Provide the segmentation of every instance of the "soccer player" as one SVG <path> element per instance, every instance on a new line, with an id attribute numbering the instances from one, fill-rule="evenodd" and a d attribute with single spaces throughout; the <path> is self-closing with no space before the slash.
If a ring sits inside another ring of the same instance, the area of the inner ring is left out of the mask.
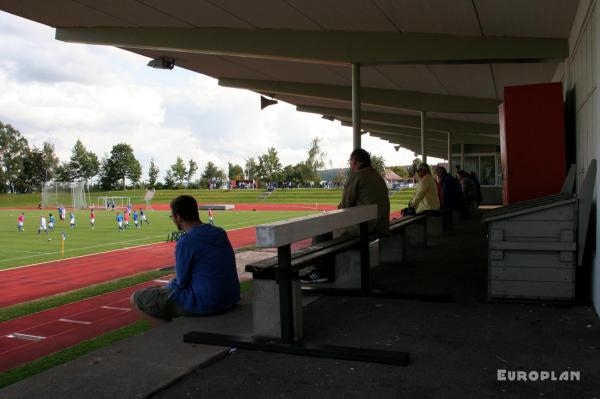
<path id="1" fill-rule="evenodd" d="M 95 214 L 93 209 L 91 209 L 90 216 L 90 223 L 93 230 L 95 227 Z"/>
<path id="2" fill-rule="evenodd" d="M 210 224 L 213 225 L 214 225 L 214 221 L 213 212 L 211 208 L 209 208 L 208 211 L 208 219 Z"/>
<path id="3" fill-rule="evenodd" d="M 59 220 L 63 221 L 61 220 L 63 220 L 62 213 L 62 207 L 59 206 L 57 209 L 59 217 Z"/>
<path id="4" fill-rule="evenodd" d="M 38 234 L 40 234 L 43 229 L 48 235 L 48 232 L 46 222 L 46 218 L 42 215 L 40 218 L 40 225 L 38 230 Z"/>
<path id="5" fill-rule="evenodd" d="M 123 217 L 117 210 L 116 222 L 117 221 L 119 233 L 123 231 Z"/>
<path id="6" fill-rule="evenodd" d="M 143 210 L 144 209 L 140 208 L 140 227 L 145 221 L 148 224 L 150 224 L 146 217 L 146 215 Z"/>
<path id="7" fill-rule="evenodd" d="M 75 220 L 75 216 L 73 212 L 71 212 L 69 213 L 70 217 L 70 228 L 74 228 L 76 224 Z"/>
<path id="8" fill-rule="evenodd" d="M 24 212 L 22 212 L 18 217 L 17 221 L 18 223 L 18 232 L 20 232 L 24 231 Z"/>
<path id="9" fill-rule="evenodd" d="M 137 211 L 134 210 L 133 215 L 132 214 L 134 223 L 136 229 L 141 227 L 138 224 L 138 215 Z"/>
<path id="10" fill-rule="evenodd" d="M 125 211 L 124 214 L 124 227 L 126 230 L 129 226 L 130 215 L 129 212 Z"/>
<path id="11" fill-rule="evenodd" d="M 50 231 L 54 231 L 54 227 L 55 219 L 52 213 L 49 214 L 48 229 Z"/>
<path id="12" fill-rule="evenodd" d="M 66 208 L 65 207 L 61 208 L 62 210 L 62 219 L 63 221 L 66 220 Z"/>

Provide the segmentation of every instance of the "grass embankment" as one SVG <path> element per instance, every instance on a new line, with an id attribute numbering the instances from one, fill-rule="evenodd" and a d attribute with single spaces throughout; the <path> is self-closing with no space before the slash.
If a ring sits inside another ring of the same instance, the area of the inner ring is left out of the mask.
<path id="1" fill-rule="evenodd" d="M 150 324 L 146 321 L 141 320 L 125 327 L 110 332 L 93 339 L 82 342 L 74 346 L 33 361 L 10 370 L 0 373 L 0 389 L 9 385 L 30 377 L 51 368 L 75 359 L 88 353 L 132 336 L 141 334 L 151 328 Z M 251 286 L 251 281 L 246 281 L 241 283 L 241 293 L 249 290 Z"/>

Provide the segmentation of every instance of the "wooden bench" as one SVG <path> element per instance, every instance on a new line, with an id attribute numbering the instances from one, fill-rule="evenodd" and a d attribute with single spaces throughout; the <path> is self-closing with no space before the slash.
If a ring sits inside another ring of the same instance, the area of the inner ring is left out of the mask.
<path id="1" fill-rule="evenodd" d="M 312 245 L 293 252 L 291 256 L 291 269 L 293 277 L 297 279 L 299 271 L 306 267 L 312 266 L 316 261 L 328 256 L 334 255 L 351 248 L 357 247 L 359 243 L 359 238 L 342 236 L 338 238 Z M 278 268 L 278 259 L 276 256 L 248 264 L 244 267 L 246 272 L 251 272 L 254 279 L 266 279 L 273 280 L 278 278 L 277 274 Z"/>
<path id="2" fill-rule="evenodd" d="M 338 210 L 256 226 L 256 247 L 261 248 L 278 248 L 277 257 L 246 265 L 246 271 L 252 272 L 255 278 L 253 285 L 254 300 L 253 305 L 254 331 L 259 335 L 273 337 L 280 334 L 283 342 L 292 343 L 303 335 L 302 326 L 301 291 L 298 272 L 303 268 L 309 266 L 322 259 L 356 248 L 359 260 L 360 290 L 369 291 L 370 275 L 370 258 L 368 228 L 367 222 L 377 217 L 377 205 L 369 205 Z M 304 239 L 329 234 L 335 231 L 353 226 L 360 225 L 360 237 L 342 237 L 313 245 L 292 253 L 291 244 Z"/>
<path id="3" fill-rule="evenodd" d="M 370 254 L 368 230 L 368 222 L 377 217 L 377 205 L 368 205 L 334 211 L 257 226 L 256 231 L 256 245 L 260 248 L 277 248 L 277 258 L 264 260 L 247 266 L 246 270 L 252 272 L 255 277 L 252 288 L 253 300 L 253 337 L 241 337 L 195 331 L 191 331 L 184 335 L 184 342 L 225 346 L 246 349 L 298 355 L 382 363 L 404 366 L 408 364 L 409 356 L 408 352 L 328 345 L 322 346 L 315 346 L 299 341 L 303 334 L 302 303 L 298 271 L 304 267 L 325 258 L 344 255 L 358 247 L 360 280 L 360 292 L 370 293 Z M 291 252 L 291 244 L 304 239 L 326 235 L 331 236 L 334 231 L 359 224 L 360 237 L 341 237 L 328 241 L 316 243 L 299 251 Z"/>

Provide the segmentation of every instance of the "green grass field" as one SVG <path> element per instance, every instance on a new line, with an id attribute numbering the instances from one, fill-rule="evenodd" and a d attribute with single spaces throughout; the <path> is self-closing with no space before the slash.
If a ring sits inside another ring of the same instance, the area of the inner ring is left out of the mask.
<path id="1" fill-rule="evenodd" d="M 166 211 L 147 211 L 147 217 L 151 224 L 146 224 L 140 229 L 135 229 L 131 220 L 129 229 L 123 232 L 118 231 L 115 219 L 116 212 L 100 210 L 96 212 L 96 228 L 92 231 L 89 221 L 89 211 L 75 211 L 77 226 L 70 230 L 68 221 L 56 221 L 55 232 L 37 234 L 41 214 L 48 215 L 48 211 L 32 210 L 25 210 L 25 229 L 22 233 L 17 232 L 17 217 L 20 211 L 8 210 L 0 210 L 0 240 L 3 244 L 0 250 L 0 270 L 19 266 L 101 252 L 164 241 L 175 228 L 169 217 L 170 213 Z M 309 214 L 313 212 L 297 211 L 214 211 L 215 223 L 227 230 L 235 229 Z M 60 256 L 61 232 L 66 232 L 65 251 L 64 256 Z M 206 213 L 202 212 L 201 219 L 206 220 Z"/>
<path id="2" fill-rule="evenodd" d="M 26 220 L 24 233 L 17 233 L 16 222 L 19 210 L 0 210 L 0 241 L 4 244 L 0 249 L 0 269 L 107 251 L 163 241 L 175 228 L 168 217 L 169 213 L 165 211 L 148 211 L 147 216 L 151 224 L 137 230 L 132 228 L 122 233 L 118 233 L 115 218 L 115 212 L 102 210 L 96 211 L 96 230 L 91 230 L 88 211 L 75 211 L 78 227 L 70 229 L 67 222 L 57 221 L 55 231 L 48 234 L 37 234 L 40 214 L 48 215 L 49 211 L 25 209 Z M 294 189 L 290 190 L 276 190 L 265 200 L 257 200 L 262 190 L 158 190 L 153 203 L 167 203 L 173 198 L 182 194 L 190 194 L 203 203 L 259 203 L 321 204 L 333 205 L 338 204 L 343 191 L 338 189 Z M 308 214 L 312 211 L 215 211 L 216 224 L 228 230 L 250 226 Z M 14 195 L 6 194 L 0 195 L 0 208 L 15 208 L 36 207 L 40 200 L 40 193 Z M 390 198 L 392 212 L 404 208 L 414 193 L 414 189 L 395 192 Z M 95 205 L 97 196 L 110 195 L 125 195 L 131 197 L 133 202 L 141 202 L 145 190 L 130 190 L 125 192 L 121 191 L 92 193 L 90 203 Z M 60 255 L 60 234 L 63 230 L 67 236 L 64 256 Z M 202 213 L 201 217 L 206 220 L 206 213 Z"/>
<path id="3" fill-rule="evenodd" d="M 167 203 L 173 198 L 179 195 L 186 194 L 193 195 L 200 203 L 262 203 L 319 204 L 326 204 L 333 205 L 338 204 L 342 195 L 342 189 L 307 189 L 277 190 L 264 200 L 258 199 L 264 190 L 245 190 L 160 190 L 156 192 L 153 203 Z M 0 194 L 0 208 L 13 208 L 36 207 L 41 201 L 41 194 L 36 192 L 31 194 Z M 92 192 L 89 204 L 97 205 L 97 198 L 101 196 L 128 196 L 134 204 L 142 204 L 145 190 L 129 190 L 125 191 Z M 392 211 L 402 209 L 414 193 L 414 189 L 407 189 L 394 193 L 390 198 Z"/>

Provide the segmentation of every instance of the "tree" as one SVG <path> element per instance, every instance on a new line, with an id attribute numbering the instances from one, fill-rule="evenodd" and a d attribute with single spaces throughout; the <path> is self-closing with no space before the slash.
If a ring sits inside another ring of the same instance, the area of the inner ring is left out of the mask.
<path id="1" fill-rule="evenodd" d="M 320 148 L 320 139 L 317 137 L 312 140 L 308 153 L 308 158 L 304 163 L 302 179 L 306 182 L 311 181 L 318 181 L 319 177 L 317 171 L 318 169 L 322 169 L 325 165 L 325 159 L 326 155 Z"/>
<path id="2" fill-rule="evenodd" d="M 409 177 L 409 173 L 408 169 L 404 166 L 393 166 L 389 168 L 395 172 L 398 176 L 406 178 L 407 177 Z"/>
<path id="3" fill-rule="evenodd" d="M 30 192 L 39 191 L 46 180 L 46 171 L 44 168 L 44 151 L 34 146 L 32 149 L 27 151 L 23 158 L 23 167 L 21 175 L 17 181 L 17 187 L 19 192 Z"/>
<path id="4" fill-rule="evenodd" d="M 243 168 L 239 165 L 235 164 L 234 166 L 232 163 L 228 163 L 228 176 L 230 180 L 238 180 L 244 176 L 244 172 Z"/>
<path id="5" fill-rule="evenodd" d="M 254 180 L 256 177 L 256 173 L 257 165 L 253 157 L 246 159 L 244 174 L 245 172 L 246 179 L 250 180 Z"/>
<path id="6" fill-rule="evenodd" d="M 196 173 L 198 169 L 198 166 L 196 162 L 191 159 L 190 159 L 188 163 L 188 168 L 186 180 L 187 180 L 187 186 L 189 187 L 192 180 Z"/>
<path id="7" fill-rule="evenodd" d="M 279 160 L 276 149 L 270 146 L 265 154 L 259 156 L 257 169 L 256 173 L 259 178 L 264 181 L 269 182 L 273 182 L 278 180 L 281 174 L 282 170 L 282 166 Z"/>
<path id="8" fill-rule="evenodd" d="M 82 142 L 78 139 L 72 150 L 71 158 L 68 164 L 68 172 L 70 176 L 70 180 L 77 180 L 82 179 L 87 181 L 98 174 L 100 168 L 100 164 L 96 154 L 86 149 Z"/>
<path id="9" fill-rule="evenodd" d="M 384 157 L 375 155 L 371 155 L 371 165 L 379 174 L 383 176 L 385 172 L 385 162 Z"/>
<path id="10" fill-rule="evenodd" d="M 29 153 L 29 146 L 27 141 L 18 130 L 14 129 L 10 124 L 4 124 L 0 122 L 0 192 L 9 192 L 13 193 L 17 192 L 18 181 L 23 171 L 23 163 L 24 157 Z"/>
<path id="11" fill-rule="evenodd" d="M 182 188 L 183 182 L 187 177 L 187 171 L 186 166 L 182 158 L 178 156 L 176 160 L 175 164 L 171 165 L 169 172 L 175 184 L 178 188 Z"/>
<path id="12" fill-rule="evenodd" d="M 128 179 L 133 183 L 137 183 L 141 176 L 141 165 L 134 155 L 131 146 L 124 143 L 120 143 L 113 146 L 109 157 L 103 159 L 101 169 L 101 183 L 103 188 L 108 190 L 116 188 L 120 179 L 122 183 L 123 191 L 126 187 L 126 179 Z"/>
<path id="13" fill-rule="evenodd" d="M 44 183 L 54 178 L 55 174 L 60 162 L 58 158 L 55 153 L 55 149 L 54 145 L 48 142 L 43 143 L 42 151 L 43 157 L 42 162 L 42 166 L 45 172 Z"/>
<path id="14" fill-rule="evenodd" d="M 206 166 L 202 175 L 201 184 L 205 187 L 210 187 L 210 184 L 216 182 L 216 180 L 222 180 L 225 176 L 224 172 L 215 165 L 210 161 L 209 161 Z"/>
<path id="15" fill-rule="evenodd" d="M 332 181 L 337 187 L 343 186 L 345 184 L 347 177 L 347 172 L 346 174 L 347 169 L 338 169 L 335 176 Z"/>
<path id="16" fill-rule="evenodd" d="M 154 162 L 153 157 L 150 162 L 148 174 L 149 177 L 148 184 L 150 188 L 153 188 L 156 184 L 159 173 L 159 169 Z"/>
<path id="17" fill-rule="evenodd" d="M 416 173 L 418 167 L 422 162 L 422 160 L 421 159 L 417 157 L 412 161 L 412 165 L 409 168 L 409 173 L 410 177 L 414 177 Z"/>
<path id="18" fill-rule="evenodd" d="M 164 179 L 165 183 L 164 182 L 164 187 L 170 189 L 174 188 L 176 184 L 175 178 L 174 178 L 172 170 L 168 170 Z"/>

